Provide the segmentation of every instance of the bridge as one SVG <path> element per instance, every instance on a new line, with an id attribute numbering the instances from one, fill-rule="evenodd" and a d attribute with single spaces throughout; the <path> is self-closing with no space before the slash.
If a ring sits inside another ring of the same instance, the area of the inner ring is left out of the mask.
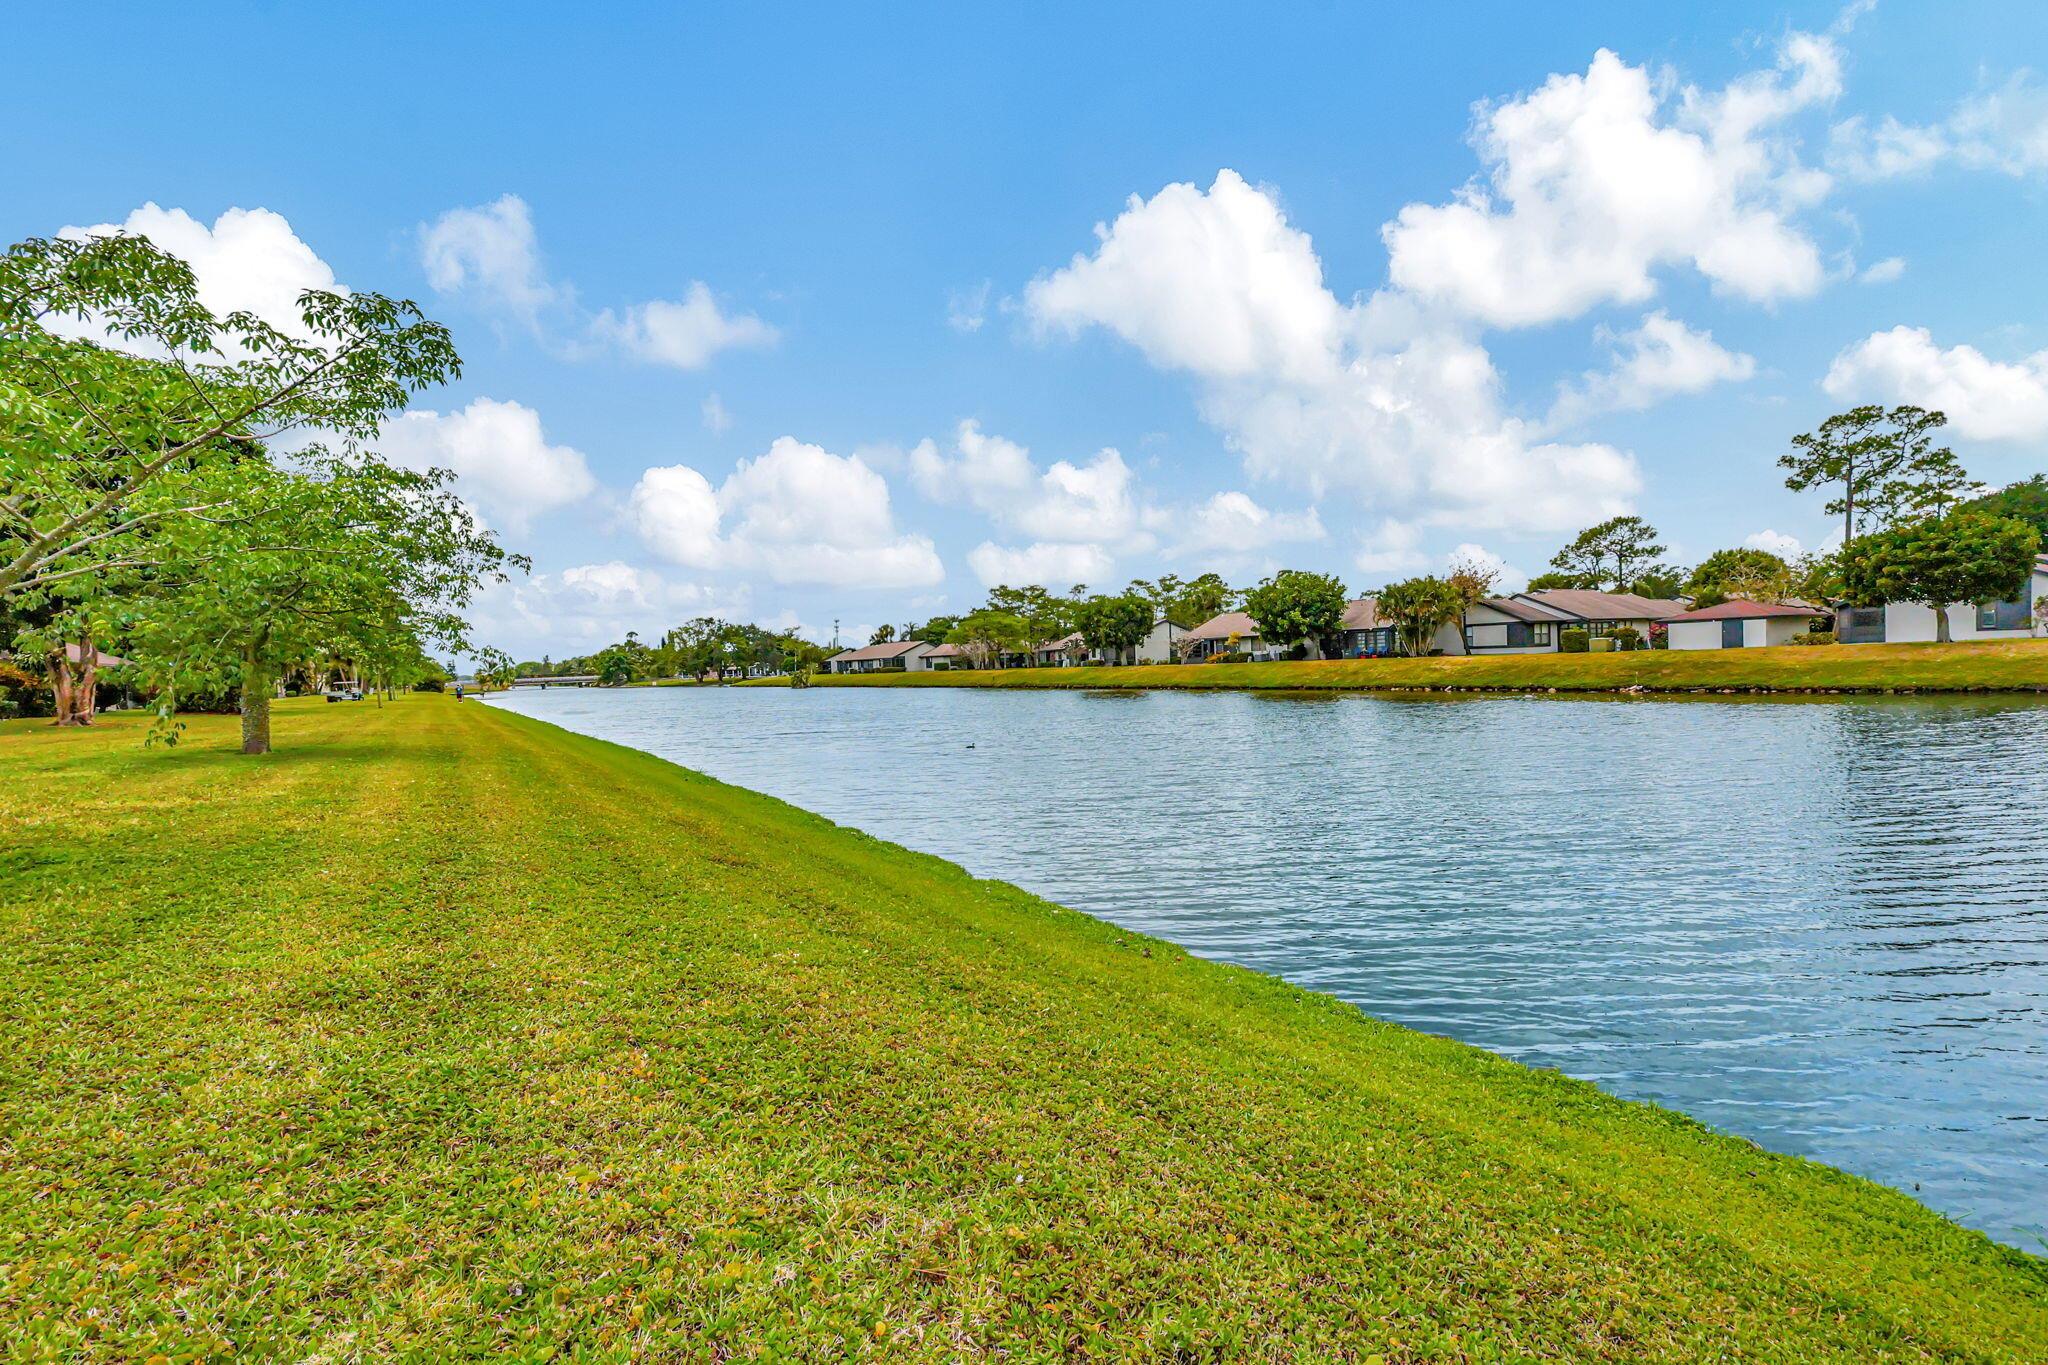
<path id="1" fill-rule="evenodd" d="M 530 676 L 514 678 L 510 685 L 515 688 L 561 686 L 584 687 L 598 685 L 599 675 L 562 675 L 560 676 Z"/>

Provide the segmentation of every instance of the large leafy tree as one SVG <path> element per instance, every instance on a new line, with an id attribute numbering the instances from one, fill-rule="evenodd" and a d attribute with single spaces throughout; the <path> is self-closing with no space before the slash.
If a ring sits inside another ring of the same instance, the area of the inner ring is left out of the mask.
<path id="1" fill-rule="evenodd" d="M 2015 518 L 2033 525 L 2048 541 L 2048 475 L 2037 474 L 1977 498 L 1965 504 L 1966 509 Z"/>
<path id="2" fill-rule="evenodd" d="M 1427 653 L 1435 636 L 1445 624 L 1461 619 L 1461 598 L 1458 590 L 1442 578 L 1422 576 L 1388 585 L 1377 594 L 1376 611 L 1379 616 L 1393 625 L 1403 646 L 1411 656 Z"/>
<path id="3" fill-rule="evenodd" d="M 455 652 L 468 648 L 462 612 L 480 584 L 526 562 L 503 551 L 448 488 L 447 473 L 401 470 L 364 456 L 332 456 L 316 448 L 301 455 L 293 472 L 253 463 L 244 467 L 246 483 L 226 517 L 214 520 L 206 563 L 159 574 L 139 594 L 135 632 L 143 662 L 163 687 L 166 707 L 179 689 L 231 686 L 239 692 L 244 754 L 270 751 L 270 694 L 283 669 L 315 657 L 355 659 L 438 645 Z"/>
<path id="4" fill-rule="evenodd" d="M 989 590 L 985 609 L 1015 617 L 1025 623 L 1032 645 L 1062 637 L 1074 630 L 1074 612 L 1077 604 L 1073 598 L 1057 596 L 1038 584 L 1015 587 L 1000 585 Z"/>
<path id="5" fill-rule="evenodd" d="M 948 636 L 948 641 L 959 647 L 977 668 L 987 668 L 1000 661 L 1002 655 L 1026 652 L 1042 637 L 1025 619 L 1013 612 L 984 607 L 965 616 Z"/>
<path id="6" fill-rule="evenodd" d="M 1793 437 L 1793 449 L 1777 461 L 1787 471 L 1786 486 L 1798 492 L 1821 486 L 1840 490 L 1825 506 L 1826 512 L 1843 516 L 1843 544 L 1852 543 L 1867 525 L 1880 529 L 1908 519 L 1944 516 L 1974 489 L 1951 450 L 1935 442 L 1947 419 L 1943 413 L 1910 406 L 1864 405 L 1826 419 L 1815 431 Z"/>
<path id="7" fill-rule="evenodd" d="M 1549 583 L 1545 586 L 1611 587 L 1614 592 L 1631 592 L 1638 576 L 1655 565 L 1666 548 L 1658 542 L 1658 531 L 1640 516 L 1622 514 L 1583 530 L 1551 559 L 1551 568 L 1570 582 Z"/>
<path id="8" fill-rule="evenodd" d="M 1339 632 L 1347 602 L 1344 584 L 1334 576 L 1300 570 L 1281 570 L 1266 578 L 1245 594 L 1244 609 L 1259 627 L 1262 638 L 1274 647 L 1305 641 L 1322 653 L 1324 643 Z"/>
<path id="9" fill-rule="evenodd" d="M 1188 581 L 1170 573 L 1155 580 L 1133 580 L 1129 590 L 1148 598 L 1159 615 L 1184 628 L 1192 628 L 1234 607 L 1241 595 L 1217 573 L 1206 572 Z"/>
<path id="10" fill-rule="evenodd" d="M 1685 580 L 1684 592 L 1693 598 L 1696 607 L 1707 607 L 1738 597 L 1753 600 L 1775 600 L 1789 594 L 1792 576 L 1788 562 L 1772 552 L 1752 547 L 1738 547 L 1714 551 L 1699 562 Z"/>
<path id="11" fill-rule="evenodd" d="M 1979 512 L 1959 511 L 1942 518 L 1930 519 L 1861 537 L 1852 547 L 1846 561 L 1847 589 L 1856 601 L 1873 604 L 1902 601 L 1923 603 L 1935 610 L 1938 642 L 1951 640 L 1947 609 L 1950 604 L 2006 600 L 2024 589 L 2042 540 L 2039 531 L 2022 521 Z"/>
<path id="12" fill-rule="evenodd" d="M 1076 611 L 1076 627 L 1089 647 L 1119 657 L 1140 644 L 1151 630 L 1156 617 L 1153 602 L 1136 591 L 1116 595 L 1095 595 L 1083 602 Z"/>
<path id="13" fill-rule="evenodd" d="M 215 479 L 222 466 L 250 460 L 253 444 L 295 428 L 315 428 L 343 441 L 367 440 L 412 394 L 457 375 L 460 364 L 445 329 L 423 318 L 414 305 L 371 293 L 305 292 L 299 300 L 300 328 L 290 334 L 244 311 L 217 317 L 200 303 L 191 269 L 142 237 L 119 235 L 77 240 L 30 239 L 0 255 L 0 598 L 116 568 L 160 566 L 177 537 L 158 534 L 222 510 L 223 490 Z"/>

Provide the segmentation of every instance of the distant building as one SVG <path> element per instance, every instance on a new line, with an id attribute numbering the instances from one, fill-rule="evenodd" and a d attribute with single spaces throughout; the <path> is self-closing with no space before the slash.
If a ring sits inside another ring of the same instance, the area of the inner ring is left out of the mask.
<path id="1" fill-rule="evenodd" d="M 1657 599 L 1630 594 L 1578 589 L 1542 589 L 1482 600 L 1465 616 L 1464 643 L 1468 652 L 1476 654 L 1553 652 L 1560 650 L 1562 630 L 1582 629 L 1596 639 L 1626 628 L 1633 629 L 1647 641 L 1651 626 L 1687 613 L 1691 603 L 1680 599 Z"/>
<path id="2" fill-rule="evenodd" d="M 842 651 L 823 662 L 827 672 L 838 674 L 889 671 L 920 671 L 927 668 L 926 658 L 936 647 L 922 640 L 886 642 Z"/>
<path id="3" fill-rule="evenodd" d="M 1187 648 L 1186 657 L 1189 662 L 1205 661 L 1234 650 L 1256 655 L 1263 654 L 1264 646 L 1257 625 L 1248 614 L 1240 611 L 1225 611 L 1186 632 Z"/>
<path id="4" fill-rule="evenodd" d="M 1947 607 L 1951 638 L 1956 641 L 2018 639 L 2045 633 L 2038 606 L 2048 599 L 2048 554 L 2038 557 L 2028 581 L 2015 597 L 2001 602 L 1951 605 Z M 1878 607 L 1843 607 L 1836 613 L 1836 637 L 1841 643 L 1933 642 L 1937 637 L 1937 622 L 1933 608 L 1921 603 L 1897 602 Z"/>
<path id="5" fill-rule="evenodd" d="M 1732 599 L 1716 605 L 1681 614 L 1666 621 L 1668 647 L 1672 650 L 1699 650 L 1766 647 L 1788 644 L 1796 636 L 1813 630 L 1817 617 L 1824 621 L 1830 614 L 1826 608 L 1802 601 L 1766 602 Z"/>

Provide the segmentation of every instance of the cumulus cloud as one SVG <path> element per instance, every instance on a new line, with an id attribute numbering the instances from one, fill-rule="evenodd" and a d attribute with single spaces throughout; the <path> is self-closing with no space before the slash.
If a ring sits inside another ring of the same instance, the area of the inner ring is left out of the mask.
<path id="1" fill-rule="evenodd" d="M 1393 519 L 1385 519 L 1364 538 L 1353 562 L 1361 572 L 1392 579 L 1418 572 L 1428 566 L 1428 558 L 1422 551 L 1423 529 L 1418 525 Z"/>
<path id="2" fill-rule="evenodd" d="M 1722 348 L 1707 331 L 1696 331 L 1660 310 L 1645 316 L 1636 329 L 1621 333 L 1599 332 L 1612 348 L 1612 362 L 1607 370 L 1587 373 L 1576 383 L 1563 387 L 1549 421 L 1555 427 L 1601 411 L 1646 409 L 1672 396 L 1699 393 L 1722 382 L 1743 382 L 1754 376 L 1755 362 L 1751 356 Z"/>
<path id="3" fill-rule="evenodd" d="M 284 217 L 267 209 L 228 208 L 209 226 L 181 209 L 165 209 L 150 201 L 119 222 L 60 229 L 59 236 L 73 241 L 120 233 L 146 237 L 160 249 L 185 261 L 194 273 L 198 301 L 217 316 L 244 310 L 301 341 L 314 339 L 303 323 L 297 299 L 306 289 L 347 293 L 337 282 L 332 269 L 297 235 Z"/>
<path id="4" fill-rule="evenodd" d="M 1379 505 L 1436 519 L 1547 530 L 1624 510 L 1641 484 L 1634 461 L 1610 446 L 1545 444 L 1532 427 L 1501 413 L 1499 376 L 1483 347 L 1394 297 L 1344 305 L 1324 286 L 1322 269 L 1308 236 L 1288 223 L 1273 195 L 1225 169 L 1207 191 L 1188 183 L 1168 186 L 1148 201 L 1134 197 L 1116 222 L 1097 228 L 1098 246 L 1029 286 L 1024 306 L 1037 327 L 1050 334 L 1103 326 L 1137 347 L 1155 366 L 1187 372 L 1200 381 L 1200 411 L 1239 450 L 1249 473 L 1320 492 L 1350 487 Z"/>
<path id="5" fill-rule="evenodd" d="M 544 306 L 574 301 L 574 287 L 546 278 L 529 206 L 518 195 L 508 194 L 486 205 L 450 209 L 418 229 L 421 265 L 432 287 L 445 294 L 467 294 L 532 324 Z M 582 335 L 562 348 L 573 356 L 614 350 L 645 362 L 687 370 L 701 369 L 723 350 L 771 345 L 779 338 L 777 328 L 753 315 L 724 308 L 704 281 L 693 281 L 679 300 L 657 299 L 596 312 L 567 311 L 567 318 Z"/>
<path id="6" fill-rule="evenodd" d="M 628 499 L 628 515 L 647 547 L 671 562 L 699 568 L 756 571 L 781 584 L 816 583 L 847 587 L 881 589 L 932 585 L 943 579 L 943 567 L 929 538 L 896 532 L 886 481 L 857 456 L 842 457 L 787 436 L 778 438 L 762 456 L 741 463 L 716 491 L 700 472 L 683 464 L 645 470 Z"/>
<path id="7" fill-rule="evenodd" d="M 1171 517 L 1169 554 L 1177 557 L 1201 554 L 1248 555 L 1281 544 L 1321 540 L 1327 534 L 1315 507 L 1296 513 L 1272 511 L 1240 491 L 1224 491 Z"/>
<path id="8" fill-rule="evenodd" d="M 610 559 L 490 585 L 481 592 L 471 612 L 475 639 L 513 651 L 517 657 L 538 657 L 543 651 L 566 656 L 585 652 L 616 642 L 631 630 L 651 641 L 680 618 L 698 615 L 745 616 L 750 600 L 745 584 L 729 589 L 673 580 L 652 569 Z"/>
<path id="9" fill-rule="evenodd" d="M 1126 541 L 1139 531 L 1141 516 L 1134 474 L 1115 448 L 1104 448 L 1084 464 L 1060 460 L 1041 470 L 1023 445 L 983 431 L 970 419 L 957 426 L 952 456 L 943 455 L 932 440 L 921 442 L 908 453 L 912 483 L 930 500 L 968 504 L 1007 528 L 1033 538 L 1054 541 Z"/>
<path id="10" fill-rule="evenodd" d="M 1009 549 L 986 541 L 968 553 L 969 565 L 985 586 L 1036 584 L 1063 592 L 1075 584 L 1098 582 L 1112 572 L 1113 558 L 1098 545 L 1075 543 L 1037 543 Z"/>
<path id="11" fill-rule="evenodd" d="M 1860 272 L 1858 276 L 1859 282 L 1867 284 L 1881 284 L 1894 282 L 1902 277 L 1907 265 L 1903 258 L 1894 256 L 1877 261 Z"/>
<path id="12" fill-rule="evenodd" d="M 531 321 L 537 311 L 561 298 L 564 290 L 545 279 L 529 207 L 518 195 L 507 194 L 486 205 L 451 209 L 419 229 L 421 262 L 431 287 L 443 294 L 470 293 Z"/>
<path id="13" fill-rule="evenodd" d="M 694 281 L 681 300 L 655 300 L 616 311 L 605 309 L 591 321 L 591 334 L 644 361 L 687 370 L 701 369 L 718 353 L 729 348 L 770 346 L 778 337 L 777 329 L 751 314 L 724 312 L 707 285 Z"/>
<path id="14" fill-rule="evenodd" d="M 1497 327 L 1527 326 L 1576 316 L 1601 303 L 1638 303 L 1652 296 L 1659 267 L 1689 266 L 1724 291 L 1759 303 L 1810 295 L 1824 282 L 1820 253 L 1792 216 L 1826 186 L 1770 133 L 1797 111 L 1833 99 L 1840 91 L 1840 60 L 1829 38 L 1793 33 L 1782 49 L 1776 69 L 1744 76 L 1717 93 L 1685 88 L 1673 99 L 1666 79 L 1603 48 L 1583 74 L 1557 74 L 1531 94 L 1478 109 L 1471 139 L 1486 172 L 1449 204 L 1408 204 L 1383 231 L 1393 285 Z"/>
<path id="15" fill-rule="evenodd" d="M 1831 397 L 1911 404 L 1944 412 L 1959 436 L 1986 441 L 2037 441 L 2048 437 L 2048 350 L 2011 362 L 1995 361 L 1973 346 L 1959 344 L 1944 350 L 1936 345 L 1929 329 L 1901 326 L 1871 335 L 1838 355 L 1821 385 Z"/>
<path id="16" fill-rule="evenodd" d="M 1748 535 L 1743 542 L 1743 547 L 1766 551 L 1788 561 L 1796 560 L 1805 554 L 1805 546 L 1797 537 L 1771 529 L 1765 529 Z"/>
<path id="17" fill-rule="evenodd" d="M 1831 129 L 1829 168 L 1848 178 L 1870 181 L 1922 174 L 1943 162 L 2020 177 L 2048 171 L 2048 88 L 2037 83 L 2029 72 L 2019 71 L 1999 87 L 1962 100 L 1945 119 L 1926 125 L 1907 124 L 1890 115 L 1873 122 L 1860 116 L 1842 120 Z"/>
<path id="18" fill-rule="evenodd" d="M 410 410 L 385 424 L 376 448 L 392 462 L 415 469 L 438 467 L 452 470 L 457 475 L 457 491 L 487 518 L 516 533 L 525 531 L 535 516 L 586 498 L 597 486 L 583 454 L 575 448 L 547 441 L 537 412 L 516 402 L 478 398 L 459 411 Z"/>

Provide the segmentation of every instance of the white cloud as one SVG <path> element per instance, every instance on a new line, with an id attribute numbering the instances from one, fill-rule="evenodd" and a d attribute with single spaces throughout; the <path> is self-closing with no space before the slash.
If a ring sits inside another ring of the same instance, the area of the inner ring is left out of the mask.
<path id="1" fill-rule="evenodd" d="M 1806 548 L 1797 537 L 1770 529 L 1766 529 L 1751 534 L 1744 539 L 1743 544 L 1745 548 L 1764 550 L 1790 562 L 1803 556 Z"/>
<path id="2" fill-rule="evenodd" d="M 616 314 L 610 308 L 598 314 L 591 324 L 593 334 L 643 361 L 688 370 L 703 368 L 719 351 L 737 347 L 760 347 L 772 344 L 778 337 L 777 329 L 751 314 L 725 314 L 705 283 L 693 281 L 682 301 L 657 300 L 632 306 Z"/>
<path id="3" fill-rule="evenodd" d="M 1894 256 L 1877 261 L 1859 273 L 1858 281 L 1867 284 L 1881 284 L 1894 282 L 1902 277 L 1906 269 L 1906 263 L 1903 258 Z"/>
<path id="4" fill-rule="evenodd" d="M 2023 70 L 2012 75 L 2002 86 L 1965 99 L 1945 119 L 1930 125 L 1909 125 L 1889 115 L 1873 124 L 1860 116 L 1842 120 L 1832 128 L 1829 164 L 1839 174 L 1858 180 L 1880 180 L 1923 173 L 1943 162 L 2020 177 L 2048 171 L 2048 91 Z"/>
<path id="5" fill-rule="evenodd" d="M 508 194 L 486 205 L 451 209 L 419 229 L 421 263 L 431 287 L 444 294 L 469 292 L 529 320 L 542 308 L 556 301 L 564 292 L 544 277 L 528 205 L 519 196 Z"/>
<path id="6" fill-rule="evenodd" d="M 1821 386 L 1830 396 L 1844 400 L 1858 398 L 1915 405 L 1944 412 L 1958 435 L 1977 440 L 2035 441 L 2048 437 L 2048 350 L 2011 362 L 1994 361 L 1972 346 L 1960 344 L 1943 350 L 1936 346 L 1928 329 L 1901 326 L 1875 333 L 1841 353 L 1832 364 Z"/>
<path id="7" fill-rule="evenodd" d="M 1443 568 L 1447 572 L 1457 565 L 1468 564 L 1492 569 L 1496 576 L 1492 591 L 1498 595 L 1509 595 L 1526 589 L 1529 577 L 1526 572 L 1508 563 L 1503 557 L 1479 544 L 1468 542 L 1459 544 L 1445 557 Z"/>
<path id="8" fill-rule="evenodd" d="M 385 423 L 376 448 L 392 462 L 411 468 L 445 467 L 457 474 L 457 491 L 488 517 L 515 532 L 523 532 L 536 515 L 585 499 L 597 487 L 582 453 L 572 447 L 547 442 L 537 412 L 516 402 L 477 398 L 461 410 L 444 414 L 424 409 L 410 410 Z"/>
<path id="9" fill-rule="evenodd" d="M 1607 371 L 1586 373 L 1577 384 L 1563 387 L 1549 421 L 1558 426 L 1597 411 L 1646 409 L 1671 396 L 1700 393 L 1720 382 L 1744 382 L 1753 376 L 1756 364 L 1751 356 L 1722 348 L 1707 331 L 1696 331 L 1660 310 L 1645 316 L 1637 329 L 1620 334 L 1599 332 L 1611 345 L 1613 360 Z"/>
<path id="10" fill-rule="evenodd" d="M 1418 572 L 1427 566 L 1428 560 L 1421 550 L 1422 528 L 1414 524 L 1387 518 L 1366 536 L 1353 562 L 1361 572 L 1392 579 Z"/>
<path id="11" fill-rule="evenodd" d="M 985 541 L 969 553 L 969 565 L 986 586 L 1036 584 L 1063 592 L 1074 585 L 1101 581 L 1112 571 L 1113 561 L 1107 552 L 1097 545 L 1072 543 L 1035 543 L 1019 548 L 1006 548 Z"/>
<path id="12" fill-rule="evenodd" d="M 632 522 L 649 548 L 672 562 L 702 568 L 725 568 L 761 573 L 777 583 L 819 583 L 852 588 L 882 589 L 932 585 L 943 579 L 943 568 L 929 538 L 895 531 L 887 482 L 858 457 L 842 457 L 785 435 L 754 461 L 742 461 L 716 492 L 697 470 L 681 465 L 647 469 L 633 489 L 627 505 Z"/>
<path id="13" fill-rule="evenodd" d="M 1312 506 L 1300 513 L 1277 512 L 1265 508 L 1241 491 L 1225 491 L 1170 517 L 1171 555 L 1178 557 L 1209 553 L 1246 555 L 1285 543 L 1321 540 L 1326 534 L 1317 510 Z"/>
<path id="14" fill-rule="evenodd" d="M 1717 93 L 1685 88 L 1673 104 L 1668 80 L 1602 49 L 1584 74 L 1554 75 L 1533 94 L 1478 109 L 1472 140 L 1487 172 L 1449 204 L 1409 204 L 1383 229 L 1393 285 L 1499 327 L 1525 326 L 1575 316 L 1601 303 L 1639 303 L 1655 293 L 1655 269 L 1688 264 L 1722 290 L 1759 303 L 1812 294 L 1825 279 L 1819 250 L 1790 217 L 1826 185 L 1769 135 L 1773 127 L 1801 109 L 1830 100 L 1840 91 L 1840 61 L 1827 38 L 1793 33 L 1783 47 L 1776 70 L 1744 75 Z"/>
<path id="15" fill-rule="evenodd" d="M 1608 446 L 1547 444 L 1533 426 L 1502 415 L 1499 378 L 1485 349 L 1395 294 L 1345 306 L 1327 288 L 1308 236 L 1289 225 L 1272 197 L 1225 169 L 1207 192 L 1188 184 L 1169 186 L 1148 201 L 1134 199 L 1115 223 L 1098 228 L 1098 248 L 1030 285 L 1025 305 L 1041 330 L 1070 332 L 1099 324 L 1134 344 L 1157 366 L 1188 371 L 1201 381 L 1200 409 L 1240 453 L 1249 473 L 1321 492 L 1346 486 L 1382 508 L 1435 520 L 1553 529 L 1625 510 L 1641 483 L 1633 460 Z"/>
<path id="16" fill-rule="evenodd" d="M 715 433 L 723 433 L 732 427 L 734 419 L 716 391 L 707 394 L 700 406 L 703 427 Z"/>
<path id="17" fill-rule="evenodd" d="M 1037 539 L 1060 541 L 1129 541 L 1139 530 L 1141 519 L 1134 474 L 1116 449 L 1104 448 L 1084 465 L 1061 460 L 1040 471 L 1026 448 L 1003 437 L 985 433 L 970 419 L 956 429 L 953 457 L 945 457 L 929 439 L 908 452 L 911 479 L 920 492 L 937 502 L 965 502 L 1010 529 Z"/>
<path id="18" fill-rule="evenodd" d="M 491 585 L 480 593 L 472 612 L 472 637 L 479 643 L 507 649 L 520 658 L 539 658 L 543 653 L 564 656 L 588 652 L 620 640 L 631 630 L 650 642 L 684 618 L 698 615 L 745 616 L 750 599 L 744 584 L 728 590 L 671 580 L 654 570 L 613 560 L 565 568 L 556 574 L 543 573 Z"/>
<path id="19" fill-rule="evenodd" d="M 210 227 L 180 209 L 165 209 L 150 201 L 129 214 L 122 222 L 60 229 L 59 237 L 72 240 L 122 233 L 147 237 L 156 247 L 183 260 L 193 271 L 199 302 L 217 316 L 246 310 L 295 338 L 310 340 L 297 301 L 306 289 L 347 293 L 337 282 L 331 268 L 297 235 L 283 216 L 266 209 L 229 208 Z M 90 334 L 91 329 L 67 328 L 71 334 Z"/>
<path id="20" fill-rule="evenodd" d="M 985 323 L 987 307 L 993 281 L 984 280 L 974 288 L 954 291 L 949 295 L 947 318 L 949 325 L 959 332 L 970 333 L 979 331 Z"/>

